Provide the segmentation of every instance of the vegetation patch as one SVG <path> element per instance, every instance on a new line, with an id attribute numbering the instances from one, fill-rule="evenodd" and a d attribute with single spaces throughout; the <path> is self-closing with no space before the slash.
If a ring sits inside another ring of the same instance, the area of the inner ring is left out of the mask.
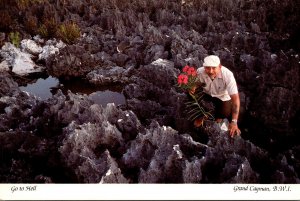
<path id="1" fill-rule="evenodd" d="M 19 47 L 21 39 L 19 32 L 10 32 L 9 35 L 10 42 L 17 47 Z"/>
<path id="2" fill-rule="evenodd" d="M 67 22 L 60 25 L 57 32 L 57 36 L 62 40 L 67 43 L 70 44 L 74 43 L 80 36 L 80 29 L 78 25 L 76 23 L 72 22 Z"/>

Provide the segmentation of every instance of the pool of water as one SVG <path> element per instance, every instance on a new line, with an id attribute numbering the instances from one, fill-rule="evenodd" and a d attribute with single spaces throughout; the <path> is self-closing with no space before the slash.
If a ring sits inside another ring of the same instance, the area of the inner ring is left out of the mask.
<path id="1" fill-rule="evenodd" d="M 45 79 L 41 78 L 39 78 L 36 82 L 28 84 L 25 86 L 20 86 L 19 88 L 23 91 L 25 91 L 33 94 L 39 97 L 43 100 L 45 100 L 51 97 L 52 95 L 51 90 L 54 86 L 55 87 L 59 86 L 59 82 L 58 79 L 51 77 L 49 77 Z"/>
<path id="2" fill-rule="evenodd" d="M 18 87 L 23 91 L 29 92 L 42 99 L 42 100 L 46 100 L 54 95 L 58 89 L 62 90 L 64 94 L 67 94 L 68 89 L 69 90 L 74 93 L 86 94 L 96 103 L 100 105 L 105 106 L 109 103 L 115 103 L 116 105 L 125 104 L 125 98 L 122 92 L 122 86 L 118 86 L 96 87 L 91 85 L 87 82 L 82 80 L 76 80 L 62 81 L 56 78 L 50 76 L 46 78 L 39 78 L 36 82 L 28 84 L 25 86 Z"/>

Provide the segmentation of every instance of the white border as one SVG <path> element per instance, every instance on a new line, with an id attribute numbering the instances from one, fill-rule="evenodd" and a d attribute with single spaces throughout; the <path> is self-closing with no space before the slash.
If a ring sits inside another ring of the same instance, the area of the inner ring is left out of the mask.
<path id="1" fill-rule="evenodd" d="M 240 200 L 244 199 L 249 200 L 300 200 L 300 184 L 0 184 L 0 199 L 3 200 L 96 200 L 94 199 L 101 200 Z M 267 189 L 271 191 L 262 191 Z"/>

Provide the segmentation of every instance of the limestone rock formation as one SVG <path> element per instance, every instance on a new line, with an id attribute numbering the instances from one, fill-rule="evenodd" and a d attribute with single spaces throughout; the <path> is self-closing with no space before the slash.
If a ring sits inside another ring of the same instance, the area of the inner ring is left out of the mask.
<path id="1" fill-rule="evenodd" d="M 62 1 L 31 1 L 22 7 L 14 1 L 0 2 L 0 26 L 0 145 L 1 149 L 0 182 L 7 183 L 210 183 L 299 183 L 300 168 L 299 129 L 299 29 L 299 5 L 293 0 L 275 1 L 271 0 L 207 1 L 145 1 Z M 185 103 L 190 97 L 177 87 L 176 78 L 184 65 L 201 67 L 203 58 L 211 53 L 220 56 L 223 65 L 232 70 L 237 81 L 241 99 L 241 115 L 239 120 L 242 136 L 230 138 L 225 127 L 210 121 L 205 122 L 204 127 L 194 129 L 185 112 Z M 99 87 L 111 85 L 121 85 L 126 99 L 125 104 L 118 106 L 110 104 L 104 107 L 93 102 L 87 95 L 67 92 L 57 89 L 52 97 L 46 100 L 41 100 L 31 94 L 21 91 L 18 87 L 19 79 L 30 80 L 28 74 L 40 72 L 65 80 L 81 79 Z M 70 20 L 80 27 L 81 34 L 74 44 L 66 44 L 55 38 L 57 27 Z M 18 31 L 23 37 L 18 48 L 12 45 L 14 38 L 9 37 L 10 31 Z"/>

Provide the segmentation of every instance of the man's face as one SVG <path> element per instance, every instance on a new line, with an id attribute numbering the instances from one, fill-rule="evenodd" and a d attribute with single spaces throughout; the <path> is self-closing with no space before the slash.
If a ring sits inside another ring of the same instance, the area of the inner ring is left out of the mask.
<path id="1" fill-rule="evenodd" d="M 220 71 L 221 67 L 220 65 L 217 67 L 212 67 L 206 66 L 204 67 L 205 71 L 205 72 L 209 77 L 213 79 L 216 78 L 216 77 Z"/>

